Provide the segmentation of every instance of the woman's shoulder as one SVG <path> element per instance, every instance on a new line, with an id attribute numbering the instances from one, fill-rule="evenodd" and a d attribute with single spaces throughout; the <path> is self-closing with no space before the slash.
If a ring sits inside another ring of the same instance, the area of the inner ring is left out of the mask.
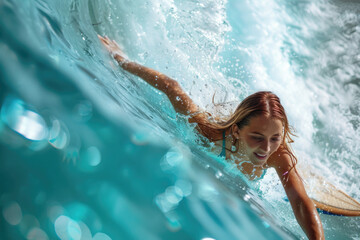
<path id="1" fill-rule="evenodd" d="M 197 125 L 196 129 L 197 129 L 200 134 L 204 136 L 212 142 L 215 142 L 223 139 L 223 132 L 224 130 L 216 128 L 215 124 L 210 120 L 211 118 L 208 113 L 204 112 L 199 112 L 197 113 L 192 115 L 189 119 L 189 123 L 196 123 Z"/>
<path id="2" fill-rule="evenodd" d="M 267 162 L 267 166 L 269 167 L 280 168 L 278 167 L 283 168 L 288 169 L 286 168 L 291 168 L 293 164 L 292 161 L 292 155 L 289 150 L 284 147 L 281 145 L 269 158 Z"/>

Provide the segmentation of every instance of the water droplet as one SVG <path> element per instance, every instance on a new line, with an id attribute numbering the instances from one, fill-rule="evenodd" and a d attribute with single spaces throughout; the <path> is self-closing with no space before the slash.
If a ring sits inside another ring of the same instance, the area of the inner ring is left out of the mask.
<path id="1" fill-rule="evenodd" d="M 215 175 L 216 178 L 218 179 L 222 177 L 223 175 L 223 173 L 222 172 L 218 170 Z"/>
<path id="2" fill-rule="evenodd" d="M 251 196 L 247 194 L 244 195 L 244 200 L 247 201 L 249 201 L 251 198 Z"/>
<path id="3" fill-rule="evenodd" d="M 264 221 L 263 222 L 263 226 L 264 224 L 265 228 L 269 228 L 270 226 L 268 222 Z"/>

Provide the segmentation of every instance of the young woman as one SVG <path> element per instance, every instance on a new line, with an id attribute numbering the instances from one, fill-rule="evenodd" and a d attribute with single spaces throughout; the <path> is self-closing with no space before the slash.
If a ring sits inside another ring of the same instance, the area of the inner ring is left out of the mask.
<path id="1" fill-rule="evenodd" d="M 309 198 L 295 167 L 297 160 L 288 144 L 292 142 L 291 137 L 292 133 L 283 107 L 278 97 L 270 92 L 258 92 L 249 96 L 241 102 L 235 111 L 226 122 L 216 123 L 209 120 L 209 115 L 201 111 L 188 95 L 184 92 L 176 81 L 159 72 L 128 60 L 114 40 L 99 36 L 102 43 L 123 69 L 139 77 L 166 94 L 177 112 L 189 116 L 189 122 L 196 123 L 198 132 L 216 144 L 213 151 L 217 154 L 235 162 L 242 173 L 252 180 L 259 179 L 264 175 L 267 168 L 274 167 L 282 183 L 297 220 L 309 239 L 325 239 L 321 221 L 313 202 Z"/>

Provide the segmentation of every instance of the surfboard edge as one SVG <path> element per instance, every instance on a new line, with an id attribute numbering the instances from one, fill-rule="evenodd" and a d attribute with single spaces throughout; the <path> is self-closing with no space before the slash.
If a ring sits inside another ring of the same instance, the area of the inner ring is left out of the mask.
<path id="1" fill-rule="evenodd" d="M 353 210 L 343 209 L 336 207 L 330 206 L 320 202 L 314 199 L 311 199 L 314 203 L 316 207 L 327 212 L 329 212 L 336 215 L 347 216 L 351 216 L 355 217 L 360 216 L 360 210 Z"/>

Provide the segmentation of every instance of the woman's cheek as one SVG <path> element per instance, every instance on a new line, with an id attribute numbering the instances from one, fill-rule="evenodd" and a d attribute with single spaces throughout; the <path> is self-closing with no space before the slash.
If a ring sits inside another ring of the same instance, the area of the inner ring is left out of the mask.
<path id="1" fill-rule="evenodd" d="M 280 143 L 277 144 L 276 143 L 272 150 L 271 154 L 278 150 L 279 146 L 280 148 Z"/>
<path id="2" fill-rule="evenodd" d="M 256 147 L 258 143 L 254 140 L 253 141 L 250 137 L 248 140 L 247 138 L 246 145 L 250 148 L 255 148 Z"/>

